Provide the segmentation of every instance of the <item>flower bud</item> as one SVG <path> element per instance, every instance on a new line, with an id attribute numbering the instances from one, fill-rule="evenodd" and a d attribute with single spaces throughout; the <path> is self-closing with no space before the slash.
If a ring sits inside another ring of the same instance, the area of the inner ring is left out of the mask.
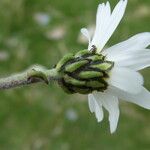
<path id="1" fill-rule="evenodd" d="M 101 92 L 107 89 L 108 85 L 106 81 L 109 76 L 109 72 L 112 68 L 114 64 L 113 62 L 109 61 L 108 62 L 102 54 L 97 54 L 96 52 L 85 50 L 81 50 L 83 51 L 80 51 L 74 55 L 73 54 L 69 54 L 65 56 L 60 60 L 56 66 L 56 69 L 60 75 L 60 79 L 58 82 L 61 87 L 68 93 L 75 93 L 86 94 L 90 93 L 94 91 L 101 91 Z"/>

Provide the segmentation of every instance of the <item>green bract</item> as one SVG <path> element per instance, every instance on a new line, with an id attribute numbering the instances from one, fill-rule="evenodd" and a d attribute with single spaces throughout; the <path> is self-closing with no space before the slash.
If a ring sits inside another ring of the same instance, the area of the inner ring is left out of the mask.
<path id="1" fill-rule="evenodd" d="M 61 59 L 58 63 L 55 68 L 60 75 L 59 84 L 67 93 L 75 93 L 86 94 L 90 93 L 94 91 L 102 91 L 106 90 L 108 85 L 106 81 L 109 76 L 109 72 L 112 68 L 114 64 L 113 62 L 109 61 L 106 60 L 105 56 L 104 56 L 101 54 L 97 54 L 96 52 L 87 50 L 82 50 L 80 51 L 74 55 L 72 54 L 68 54 Z"/>

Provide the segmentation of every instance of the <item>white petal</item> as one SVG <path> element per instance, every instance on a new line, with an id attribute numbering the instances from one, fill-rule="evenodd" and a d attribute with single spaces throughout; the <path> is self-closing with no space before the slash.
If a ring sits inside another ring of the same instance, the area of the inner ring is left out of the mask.
<path id="1" fill-rule="evenodd" d="M 81 32 L 87 39 L 89 43 L 88 49 L 90 49 L 91 43 L 91 37 L 89 31 L 85 28 L 83 28 L 82 27 Z"/>
<path id="2" fill-rule="evenodd" d="M 96 116 L 98 122 L 102 121 L 103 119 L 103 113 L 102 104 L 97 102 L 93 95 L 94 94 L 89 94 L 88 97 L 88 102 L 90 110 L 92 113 L 95 112 L 95 116 Z"/>
<path id="3" fill-rule="evenodd" d="M 106 110 L 109 112 L 109 116 L 110 128 L 111 133 L 115 132 L 115 131 L 117 127 L 119 116 L 119 112 L 118 99 L 117 97 L 112 95 L 108 93 L 104 93 L 96 92 L 95 91 L 94 96 L 97 100 L 98 101 L 100 101 Z"/>
<path id="4" fill-rule="evenodd" d="M 89 94 L 88 97 L 88 102 L 89 108 L 92 114 L 95 110 L 95 101 L 92 94 Z"/>
<path id="5" fill-rule="evenodd" d="M 142 91 L 139 93 L 135 95 L 131 94 L 128 93 L 116 88 L 112 87 L 110 87 L 111 91 L 121 99 L 126 100 L 126 101 L 134 103 L 144 108 L 149 109 L 150 109 L 150 92 L 148 90 L 143 87 L 142 86 Z"/>
<path id="6" fill-rule="evenodd" d="M 140 92 L 142 88 L 143 82 L 143 77 L 139 74 L 141 73 L 136 72 L 133 70 L 127 69 L 129 68 L 118 67 L 114 67 L 111 71 L 110 77 L 108 81 L 109 85 L 111 85 L 120 89 L 127 92 L 134 94 L 136 94 Z"/>
<path id="7" fill-rule="evenodd" d="M 99 53 L 101 51 L 113 33 L 117 27 L 121 20 L 124 14 L 127 3 L 127 0 L 120 0 L 116 6 L 111 15 L 111 11 L 109 2 L 106 3 L 106 6 L 104 3 L 99 5 L 97 12 L 96 24 L 96 28 L 94 36 L 92 41 L 92 45 L 95 45 L 98 49 Z"/>
<path id="8" fill-rule="evenodd" d="M 127 40 L 113 46 L 109 48 L 104 51 L 104 54 L 107 55 L 107 58 L 113 61 L 115 61 L 118 57 L 118 55 L 120 55 L 127 51 L 132 51 L 136 50 L 135 51 L 139 50 L 144 49 L 150 45 L 150 32 L 143 32 L 145 33 L 140 33 L 132 37 Z"/>
<path id="9" fill-rule="evenodd" d="M 120 55 L 120 59 L 118 56 L 118 58 L 115 62 L 116 65 L 119 66 L 123 67 L 127 67 L 129 68 L 137 71 L 138 70 L 146 68 L 144 67 L 149 67 L 150 65 L 150 49 L 142 49 L 144 50 L 132 51 L 129 52 L 128 50 L 126 53 Z"/>
<path id="10" fill-rule="evenodd" d="M 104 3 L 99 5 L 98 7 L 96 19 L 96 27 L 94 36 L 92 42 L 92 44 L 97 46 L 97 47 L 101 48 L 100 44 L 100 40 L 102 39 L 103 32 L 106 24 L 108 20 L 109 19 L 111 14 L 111 10 L 109 2 L 107 2 L 106 6 Z"/>

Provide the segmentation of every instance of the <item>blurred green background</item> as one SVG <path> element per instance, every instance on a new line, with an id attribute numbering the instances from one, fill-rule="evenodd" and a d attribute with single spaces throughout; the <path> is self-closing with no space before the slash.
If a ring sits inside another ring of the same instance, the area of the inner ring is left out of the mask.
<path id="1" fill-rule="evenodd" d="M 0 150 L 87 150 L 150 150 L 150 112 L 133 104 L 121 102 L 120 107 L 121 113 L 118 128 L 115 134 L 111 135 L 109 131 L 108 115 L 105 111 L 105 120 L 101 123 L 97 123 L 94 114 L 90 113 L 87 102 L 87 96 L 77 94 L 73 95 L 66 95 L 55 83 L 48 86 L 41 84 L 34 85 L 5 91 L 0 91 Z M 15 72 L 21 71 L 33 64 L 40 64 L 50 68 L 65 54 L 69 52 L 76 52 L 81 49 L 87 48 L 86 40 L 80 35 L 80 28 L 84 27 L 88 27 L 93 30 L 97 5 L 102 2 L 107 2 L 100 0 L 74 0 L 76 1 L 67 0 L 0 0 L 0 76 L 5 76 Z M 108 44 L 108 46 L 123 40 L 139 32 L 150 31 L 150 0 L 133 0 L 129 1 L 125 16 Z M 140 72 L 144 75 L 145 81 L 145 85 L 150 91 L 150 68 Z M 118 0 L 111 0 L 113 8 Z"/>

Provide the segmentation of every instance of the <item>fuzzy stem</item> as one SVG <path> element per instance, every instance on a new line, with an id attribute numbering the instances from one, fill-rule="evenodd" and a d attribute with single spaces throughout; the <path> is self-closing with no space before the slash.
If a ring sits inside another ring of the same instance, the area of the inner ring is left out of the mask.
<path id="1" fill-rule="evenodd" d="M 26 85 L 40 82 L 44 82 L 48 84 L 49 84 L 50 81 L 54 80 L 58 80 L 59 78 L 59 76 L 56 70 L 55 69 L 51 69 L 49 70 L 39 65 L 35 65 L 31 67 L 25 71 L 21 73 L 16 74 L 6 77 L 0 79 L 0 89 L 8 89 L 17 87 Z"/>

